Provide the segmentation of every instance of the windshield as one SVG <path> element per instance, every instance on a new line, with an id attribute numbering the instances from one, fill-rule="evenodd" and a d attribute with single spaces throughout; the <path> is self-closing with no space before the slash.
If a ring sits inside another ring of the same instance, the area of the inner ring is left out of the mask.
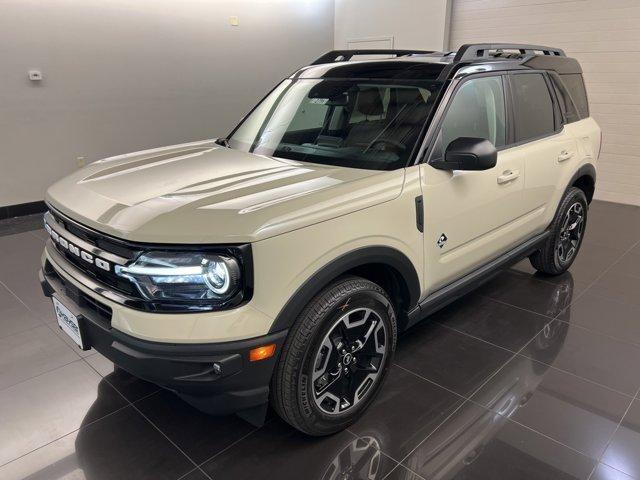
<path id="1" fill-rule="evenodd" d="M 228 147 L 248 152 L 296 160 L 366 169 L 389 170 L 405 166 L 418 139 L 441 85 L 436 82 L 414 81 L 297 79 L 287 79 L 275 88 L 244 120 L 228 139 Z"/>

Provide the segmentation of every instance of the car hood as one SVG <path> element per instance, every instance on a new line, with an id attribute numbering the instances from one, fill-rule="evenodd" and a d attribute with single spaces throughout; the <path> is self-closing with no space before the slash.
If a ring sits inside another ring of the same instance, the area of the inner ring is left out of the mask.
<path id="1" fill-rule="evenodd" d="M 45 198 L 49 205 L 82 224 L 107 234 L 127 240 L 156 243 L 230 243 L 253 242 L 391 200 L 400 194 L 404 178 L 404 169 L 387 172 L 321 165 L 256 155 L 222 147 L 210 140 L 138 152 L 97 161 L 61 180 L 49 188 Z"/>

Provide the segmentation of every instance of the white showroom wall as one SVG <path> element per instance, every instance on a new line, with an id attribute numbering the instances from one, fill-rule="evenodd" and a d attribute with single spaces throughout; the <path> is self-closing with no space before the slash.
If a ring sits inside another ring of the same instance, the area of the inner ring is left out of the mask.
<path id="1" fill-rule="evenodd" d="M 146 148 L 224 135 L 250 107 L 284 76 L 333 47 L 334 0 L 0 0 L 0 188 L 0 206 L 41 200 L 46 186 L 83 164 L 103 157 Z M 30 69 L 42 70 L 43 81 L 29 81 L 27 74 Z M 231 26 L 231 16 L 238 16 L 239 26 Z"/>
<path id="2" fill-rule="evenodd" d="M 336 49 L 353 48 L 387 48 L 410 49 L 443 50 L 448 43 L 448 32 L 450 5 L 450 0 L 335 0 L 335 39 L 334 44 Z"/>

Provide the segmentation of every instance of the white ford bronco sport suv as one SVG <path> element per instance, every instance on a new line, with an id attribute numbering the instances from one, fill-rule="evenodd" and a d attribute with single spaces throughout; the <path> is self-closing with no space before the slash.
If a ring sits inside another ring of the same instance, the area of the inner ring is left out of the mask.
<path id="1" fill-rule="evenodd" d="M 559 49 L 532 45 L 472 44 L 450 53 L 414 51 L 332 51 L 279 83 L 226 138 L 161 148 L 99 160 L 51 186 L 46 196 L 45 228 L 50 235 L 42 259 L 41 281 L 45 295 L 52 297 L 59 324 L 84 350 L 92 347 L 130 373 L 171 390 L 196 407 L 209 413 L 236 413 L 254 424 L 263 421 L 269 403 L 289 424 L 311 435 L 331 434 L 353 423 L 374 400 L 394 355 L 397 334 L 480 284 L 500 269 L 528 256 L 536 270 L 553 276 L 562 273 L 572 264 L 580 247 L 595 183 L 595 164 L 601 141 L 600 129 L 590 116 L 580 65 Z"/>

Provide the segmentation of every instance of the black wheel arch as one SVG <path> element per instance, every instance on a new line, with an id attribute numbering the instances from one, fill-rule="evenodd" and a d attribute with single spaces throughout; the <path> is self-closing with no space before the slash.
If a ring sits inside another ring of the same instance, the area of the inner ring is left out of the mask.
<path id="1" fill-rule="evenodd" d="M 590 163 L 587 163 L 578 169 L 578 170 L 572 177 L 565 190 L 571 187 L 576 187 L 582 190 L 585 194 L 588 203 L 591 203 L 594 194 L 596 178 L 596 171 L 594 165 Z"/>
<path id="2" fill-rule="evenodd" d="M 346 274 L 361 276 L 381 285 L 405 313 L 417 304 L 420 294 L 420 284 L 418 275 L 412 262 L 405 254 L 394 248 L 386 246 L 371 246 L 353 250 L 340 256 L 318 270 L 305 281 L 288 300 L 277 316 L 271 328 L 270 333 L 276 332 L 290 328 L 304 308 L 309 303 L 313 297 L 334 280 Z M 403 316 L 403 312 L 397 312 L 399 319 Z"/>

